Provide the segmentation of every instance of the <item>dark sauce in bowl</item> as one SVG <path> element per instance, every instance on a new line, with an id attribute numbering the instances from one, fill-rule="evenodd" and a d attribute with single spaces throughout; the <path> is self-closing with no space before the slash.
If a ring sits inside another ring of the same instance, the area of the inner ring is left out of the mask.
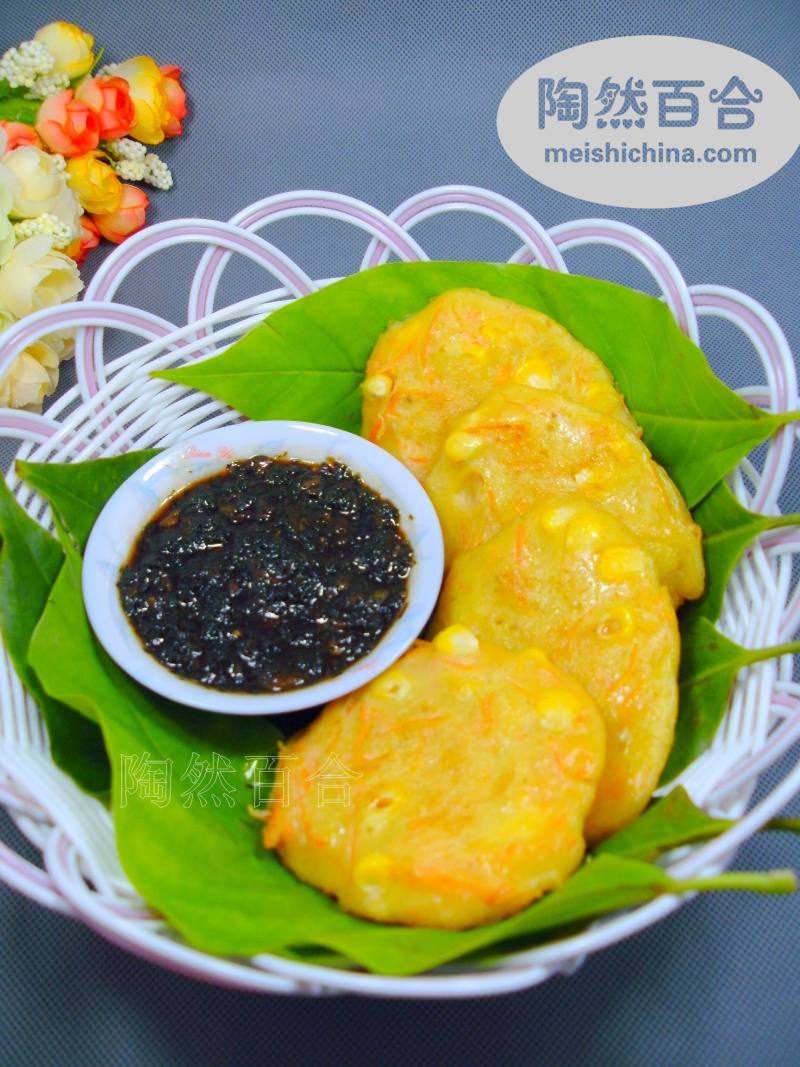
<path id="1" fill-rule="evenodd" d="M 285 691 L 335 676 L 371 651 L 405 606 L 413 552 L 402 529 L 397 508 L 366 485 L 350 468 L 331 459 L 317 465 L 284 458 L 258 456 L 231 464 L 221 473 L 187 488 L 171 499 L 144 528 L 118 581 L 123 609 L 147 650 L 173 672 L 212 688 L 253 693 Z"/>

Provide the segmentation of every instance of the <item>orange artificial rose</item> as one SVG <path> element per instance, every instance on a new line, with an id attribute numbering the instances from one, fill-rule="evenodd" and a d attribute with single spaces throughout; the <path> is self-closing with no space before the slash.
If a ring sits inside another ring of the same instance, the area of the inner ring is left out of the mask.
<path id="1" fill-rule="evenodd" d="M 160 70 L 164 77 L 163 85 L 166 95 L 167 109 L 169 113 L 169 121 L 162 129 L 166 138 L 177 136 L 182 133 L 182 121 L 187 115 L 186 95 L 180 80 L 181 68 L 176 66 L 160 66 Z"/>
<path id="2" fill-rule="evenodd" d="M 102 237 L 114 243 L 120 243 L 128 237 L 139 230 L 144 226 L 146 210 L 149 204 L 149 199 L 146 193 L 138 187 L 123 183 L 121 201 L 119 207 L 115 211 L 102 215 L 93 215 L 93 220 Z"/>
<path id="3" fill-rule="evenodd" d="M 66 157 L 81 155 L 96 148 L 100 138 L 99 118 L 84 101 L 76 100 L 72 89 L 65 89 L 44 100 L 39 110 L 36 125 L 36 131 L 49 149 Z"/>
<path id="4" fill-rule="evenodd" d="M 9 151 L 21 146 L 34 146 L 40 148 L 42 147 L 40 139 L 33 127 L 24 123 L 5 120 L 0 120 L 0 128 L 6 132 L 7 142 L 6 150 Z"/>
<path id="5" fill-rule="evenodd" d="M 80 219 L 80 235 L 62 251 L 74 260 L 78 266 L 82 265 L 88 253 L 98 246 L 101 238 L 98 228 L 90 216 L 83 214 Z"/>
<path id="6" fill-rule="evenodd" d="M 82 83 L 75 92 L 75 98 L 87 104 L 98 118 L 100 138 L 104 140 L 120 138 L 126 136 L 133 127 L 135 119 L 134 105 L 130 95 L 127 81 L 123 78 L 115 77 L 94 77 Z"/>
<path id="7" fill-rule="evenodd" d="M 165 84 L 167 80 L 152 57 L 140 55 L 113 66 L 113 75 L 126 79 L 135 110 L 135 122 L 131 132 L 132 138 L 149 145 L 155 145 L 164 141 L 164 128 L 173 120 L 168 108 Z"/>

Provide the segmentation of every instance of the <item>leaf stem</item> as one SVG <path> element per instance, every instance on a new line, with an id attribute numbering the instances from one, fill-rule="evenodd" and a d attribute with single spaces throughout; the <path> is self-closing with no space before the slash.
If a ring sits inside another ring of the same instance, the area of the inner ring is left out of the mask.
<path id="1" fill-rule="evenodd" d="M 728 871 L 715 876 L 703 877 L 677 881 L 676 885 L 681 892 L 734 890 L 775 894 L 786 894 L 795 892 L 797 888 L 797 878 L 794 871 L 787 869 L 780 869 L 764 872 L 736 871 Z"/>
<path id="2" fill-rule="evenodd" d="M 774 420 L 779 421 L 784 425 L 788 423 L 800 420 L 800 410 L 794 410 L 796 411 L 782 412 L 775 413 L 771 412 L 768 413 Z"/>
<path id="3" fill-rule="evenodd" d="M 800 817 L 778 817 L 770 820 L 764 825 L 763 829 L 767 831 L 782 831 L 794 833 L 800 833 Z"/>
<path id="4" fill-rule="evenodd" d="M 790 513 L 785 515 L 773 516 L 765 516 L 768 520 L 768 528 L 770 530 L 789 526 L 800 525 L 800 513 Z"/>
<path id="5" fill-rule="evenodd" d="M 785 655 L 790 654 L 796 654 L 800 653 L 800 641 L 795 641 L 759 649 L 743 649 L 745 656 L 743 660 L 743 665 L 750 665 Z"/>

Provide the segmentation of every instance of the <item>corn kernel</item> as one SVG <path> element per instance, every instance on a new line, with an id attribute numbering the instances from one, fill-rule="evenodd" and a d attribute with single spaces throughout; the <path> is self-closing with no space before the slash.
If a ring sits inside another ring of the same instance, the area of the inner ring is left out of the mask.
<path id="1" fill-rule="evenodd" d="M 385 853 L 373 852 L 365 856 L 356 863 L 354 870 L 354 878 L 357 883 L 367 883 L 384 879 L 388 874 L 392 865 L 392 861 Z"/>
<path id="2" fill-rule="evenodd" d="M 605 531 L 605 524 L 600 517 L 586 513 L 582 514 L 578 513 L 570 521 L 567 526 L 565 544 L 569 551 L 581 551 L 590 550 L 595 547 L 598 541 L 603 535 Z"/>
<path id="3" fill-rule="evenodd" d="M 366 378 L 362 384 L 363 393 L 376 398 L 382 398 L 389 395 L 393 386 L 393 380 L 389 375 L 383 374 L 376 374 Z"/>
<path id="4" fill-rule="evenodd" d="M 632 611 L 624 605 L 618 605 L 609 611 L 601 624 L 597 628 L 598 636 L 609 639 L 626 640 L 632 636 L 634 631 L 634 619 Z"/>
<path id="5" fill-rule="evenodd" d="M 547 530 L 552 532 L 566 525 L 572 517 L 576 514 L 577 508 L 573 505 L 562 504 L 550 506 L 541 512 L 540 519 L 541 525 Z"/>
<path id="6" fill-rule="evenodd" d="M 551 666 L 551 662 L 545 652 L 541 649 L 537 647 L 529 647 L 521 652 L 521 655 L 525 658 L 545 666 Z"/>
<path id="7" fill-rule="evenodd" d="M 575 716 L 580 708 L 580 702 L 577 696 L 569 690 L 558 688 L 541 690 L 536 699 L 536 703 L 541 723 L 547 729 L 556 732 L 560 732 L 568 729 L 573 725 Z"/>
<path id="8" fill-rule="evenodd" d="M 609 443 L 609 447 L 613 454 L 620 460 L 624 462 L 630 460 L 633 456 L 635 445 L 632 446 L 631 438 L 624 434 L 618 438 L 612 439 Z"/>
<path id="9" fill-rule="evenodd" d="M 447 655 L 464 656 L 475 655 L 479 650 L 479 642 L 476 636 L 467 628 L 459 624 L 456 624 L 448 627 L 435 636 L 432 643 L 437 650 Z"/>
<path id="10" fill-rule="evenodd" d="M 390 670 L 383 675 L 376 679 L 373 685 L 373 690 L 378 696 L 401 700 L 407 698 L 411 691 L 411 683 L 407 676 L 398 670 Z"/>
<path id="11" fill-rule="evenodd" d="M 492 320 L 488 320 L 483 323 L 480 328 L 480 333 L 482 337 L 490 341 L 507 338 L 508 333 L 508 326 L 504 323 L 499 323 Z"/>
<path id="12" fill-rule="evenodd" d="M 553 374 L 551 366 L 543 359 L 539 357 L 535 357 L 528 360 L 518 368 L 514 376 L 516 381 L 533 388 L 548 389 L 552 387 L 553 381 Z"/>
<path id="13" fill-rule="evenodd" d="M 590 404 L 593 409 L 602 413 L 611 413 L 615 411 L 617 407 L 613 387 L 606 383 L 594 383 L 587 388 L 585 395 L 586 401 Z"/>
<path id="14" fill-rule="evenodd" d="M 450 460 L 456 462 L 464 461 L 478 452 L 483 446 L 483 440 L 476 434 L 472 434 L 461 431 L 456 431 L 448 436 L 445 443 L 445 453 Z"/>
<path id="15" fill-rule="evenodd" d="M 614 546 L 604 550 L 597 559 L 595 566 L 596 575 L 603 581 L 610 583 L 622 582 L 636 576 L 645 576 L 649 569 L 649 559 L 644 550 L 634 546 Z"/>

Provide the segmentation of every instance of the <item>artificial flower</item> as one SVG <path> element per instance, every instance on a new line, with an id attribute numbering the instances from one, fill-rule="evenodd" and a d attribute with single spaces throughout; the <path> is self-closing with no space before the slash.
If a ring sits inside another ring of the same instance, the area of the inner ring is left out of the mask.
<path id="1" fill-rule="evenodd" d="M 123 78 L 127 81 L 135 112 L 135 122 L 130 132 L 132 137 L 146 144 L 158 144 L 164 140 L 166 128 L 170 126 L 176 121 L 169 109 L 165 82 L 173 78 L 167 79 L 151 57 L 142 55 L 134 57 L 111 68 L 111 73 L 115 76 Z"/>
<path id="2" fill-rule="evenodd" d="M 0 381 L 0 406 L 31 410 L 40 412 L 44 398 L 55 390 L 58 383 L 60 361 L 71 355 L 73 340 L 71 334 L 53 332 L 26 346 Z"/>
<path id="3" fill-rule="evenodd" d="M 182 121 L 187 115 L 186 95 L 180 80 L 181 68 L 177 66 L 161 66 L 160 69 L 164 77 L 164 87 L 166 95 L 169 120 L 163 131 L 166 138 L 177 136 L 182 133 Z"/>
<path id="4" fill-rule="evenodd" d="M 139 230 L 144 226 L 146 210 L 149 204 L 149 199 L 146 193 L 138 187 L 127 184 L 122 184 L 122 197 L 120 205 L 115 211 L 104 215 L 94 215 L 93 219 L 102 237 L 114 243 L 120 243 L 128 237 Z"/>
<path id="5" fill-rule="evenodd" d="M 19 194 L 20 188 L 20 182 L 14 171 L 3 162 L 4 154 L 2 145 L 5 135 L 0 129 L 0 216 L 6 216 L 10 214 L 15 200 Z"/>
<path id="6" fill-rule="evenodd" d="M 75 91 L 75 98 L 84 102 L 94 111 L 98 118 L 100 138 L 104 140 L 124 137 L 131 129 L 135 120 L 135 109 L 130 95 L 127 81 L 120 77 L 94 77 L 83 82 Z"/>
<path id="7" fill-rule="evenodd" d="M 54 57 L 44 45 L 37 41 L 24 41 L 17 47 L 9 48 L 0 58 L 0 79 L 7 81 L 11 89 L 25 88 L 30 96 L 43 80 L 52 79 L 55 62 Z M 66 78 L 66 84 L 60 84 L 53 91 L 66 87 L 70 79 Z M 56 78 L 64 81 L 65 76 L 57 74 Z"/>
<path id="8" fill-rule="evenodd" d="M 88 254 L 99 245 L 101 237 L 96 225 L 90 215 L 83 214 L 80 219 L 80 235 L 63 249 L 64 253 L 72 258 L 78 266 L 82 265 Z"/>
<path id="9" fill-rule="evenodd" d="M 0 213 L 0 266 L 7 261 L 16 242 L 16 236 L 14 226 L 6 214 Z"/>
<path id="10" fill-rule="evenodd" d="M 69 159 L 66 169 L 70 186 L 77 195 L 85 211 L 98 214 L 108 214 L 115 211 L 120 205 L 122 194 L 122 185 L 113 168 L 102 153 L 97 150 Z"/>
<path id="11" fill-rule="evenodd" d="M 30 146 L 41 147 L 41 142 L 35 129 L 31 126 L 24 123 L 5 120 L 0 120 L 0 126 L 5 131 L 6 137 L 6 149 L 9 151 L 21 146 Z"/>
<path id="12" fill-rule="evenodd" d="M 66 157 L 80 155 L 97 147 L 100 139 L 100 123 L 96 114 L 84 101 L 76 99 L 72 89 L 65 89 L 45 100 L 39 109 L 36 125 L 36 131 L 49 149 Z"/>
<path id="13" fill-rule="evenodd" d="M 73 234 L 77 234 L 81 209 L 77 196 L 68 186 L 64 170 L 64 160 L 59 156 L 50 154 L 34 146 L 22 146 L 4 154 L 0 159 L 0 210 L 3 209 L 3 187 L 11 191 L 11 201 L 6 210 L 12 217 L 17 219 L 36 218 L 43 214 L 51 214 L 70 227 Z"/>
<path id="14" fill-rule="evenodd" d="M 46 235 L 39 235 L 24 240 L 16 244 L 8 258 L 0 269 L 0 305 L 18 319 L 39 309 L 72 300 L 83 288 L 75 262 L 63 253 L 53 250 L 53 239 Z"/>
<path id="15" fill-rule="evenodd" d="M 90 70 L 94 62 L 94 37 L 73 23 L 62 21 L 55 21 L 39 29 L 34 36 L 34 40 L 47 48 L 54 60 L 53 72 L 65 74 L 72 80 L 85 74 Z"/>
<path id="16" fill-rule="evenodd" d="M 43 233 L 53 238 L 53 248 L 63 250 L 72 242 L 75 230 L 50 213 L 44 213 L 32 219 L 25 219 L 15 223 L 13 227 L 16 239 L 20 241 Z"/>

